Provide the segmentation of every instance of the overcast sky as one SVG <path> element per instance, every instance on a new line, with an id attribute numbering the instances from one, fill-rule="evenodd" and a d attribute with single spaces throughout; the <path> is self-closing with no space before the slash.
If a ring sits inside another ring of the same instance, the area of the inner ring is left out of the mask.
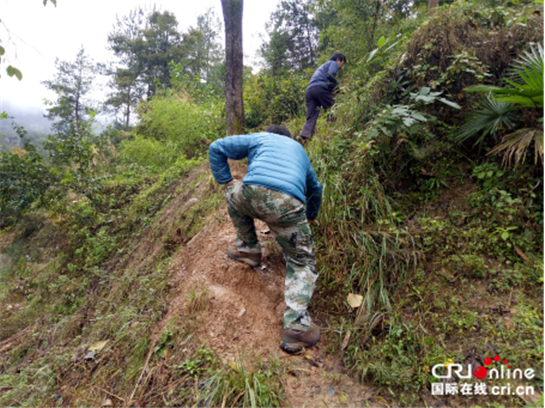
<path id="1" fill-rule="evenodd" d="M 116 20 L 116 15 L 123 16 L 140 5 L 149 9 L 155 4 L 158 10 L 174 12 L 179 24 L 178 31 L 184 31 L 191 26 L 196 26 L 197 16 L 202 14 L 211 6 L 223 22 L 221 0 L 159 0 L 154 2 L 133 0 L 57 0 L 57 7 L 49 3 L 44 8 L 42 0 L 0 0 L 0 43 L 6 50 L 7 63 L 0 64 L 0 113 L 4 101 L 9 101 L 19 106 L 43 106 L 43 98 L 54 99 L 56 94 L 46 90 L 41 81 L 54 78 L 55 70 L 55 58 L 68 61 L 74 60 L 80 47 L 84 46 L 88 54 L 97 62 L 105 62 L 112 59 L 112 53 L 106 50 L 107 37 Z M 256 66 L 256 52 L 261 42 L 258 34 L 264 32 L 264 27 L 279 0 L 245 0 L 243 16 L 243 45 L 245 57 L 244 65 Z M 23 80 L 19 81 L 14 77 L 8 77 L 4 69 L 10 64 L 18 68 L 23 72 Z"/>

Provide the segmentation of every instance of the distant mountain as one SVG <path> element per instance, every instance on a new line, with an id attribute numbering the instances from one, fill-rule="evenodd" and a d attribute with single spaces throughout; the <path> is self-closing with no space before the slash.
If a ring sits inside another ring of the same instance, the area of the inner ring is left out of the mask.
<path id="1" fill-rule="evenodd" d="M 28 131 L 36 132 L 46 134 L 50 133 L 51 127 L 51 121 L 43 116 L 47 113 L 44 107 L 28 106 L 22 106 L 14 104 L 6 100 L 2 100 L 0 103 L 0 112 L 4 111 L 14 119 L 0 121 L 0 131 L 6 132 L 7 128 L 12 128 L 12 120 L 18 126 L 23 126 Z"/>
<path id="2" fill-rule="evenodd" d="M 41 153 L 43 153 L 42 147 L 46 137 L 52 133 L 52 121 L 44 117 L 47 112 L 45 107 L 29 106 L 22 106 L 11 102 L 7 100 L 0 100 L 0 113 L 5 112 L 9 115 L 9 119 L 0 120 L 0 152 L 11 152 L 14 147 L 22 147 L 21 141 L 14 127 L 23 127 L 27 132 L 27 136 Z M 95 133 L 100 133 L 106 129 L 107 124 L 114 122 L 115 118 L 107 115 L 97 115 L 94 122 Z"/>
<path id="3" fill-rule="evenodd" d="M 2 100 L 0 103 L 0 112 L 7 112 L 9 119 L 0 120 L 0 152 L 9 152 L 15 147 L 22 147 L 21 141 L 13 126 L 23 127 L 27 132 L 28 137 L 36 146 L 40 151 L 46 136 L 51 132 L 51 121 L 45 118 L 44 115 L 46 113 L 45 108 L 33 106 L 22 106 L 11 103 L 10 101 Z"/>

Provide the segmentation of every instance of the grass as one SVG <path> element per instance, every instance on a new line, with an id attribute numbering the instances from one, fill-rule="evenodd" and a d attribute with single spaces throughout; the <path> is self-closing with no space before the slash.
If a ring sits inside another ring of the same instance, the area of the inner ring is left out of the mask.
<path id="1" fill-rule="evenodd" d="M 223 365 L 215 374 L 204 381 L 203 392 L 199 394 L 195 401 L 196 406 L 208 405 L 219 406 L 263 407 L 281 406 L 282 396 L 280 385 L 278 378 L 281 374 L 281 368 L 279 360 L 268 364 L 261 362 L 258 366 L 249 367 L 243 353 L 238 360 L 227 365 Z"/>
<path id="2" fill-rule="evenodd" d="M 187 313 L 191 314 L 205 310 L 208 306 L 209 302 L 208 292 L 206 288 L 202 287 L 192 289 L 189 293 L 189 297 L 187 307 Z"/>
<path id="3" fill-rule="evenodd" d="M 543 358 L 542 244 L 540 195 L 531 176 L 518 177 L 486 168 L 485 177 L 471 176 L 483 172 L 469 168 L 466 173 L 449 169 L 448 188 L 426 193 L 431 200 L 421 201 L 413 194 L 397 194 L 394 202 L 372 167 L 357 162 L 361 158 L 323 124 L 324 132 L 307 147 L 325 191 L 319 227 L 315 228 L 320 280 L 311 308 L 328 326 L 329 340 L 327 350 L 342 357 L 351 374 L 386 391 L 402 406 L 420 405 L 434 380 L 429 372 L 431 366 L 451 360 L 463 364 L 470 356 L 479 359 L 492 352 L 508 357 L 515 366 L 538 368 Z M 199 286 L 188 292 L 186 315 L 170 322 L 157 336 L 151 330 L 162 318 L 169 303 L 170 261 L 177 248 L 199 231 L 222 200 L 221 191 L 209 182 L 209 172 L 177 167 L 157 178 L 114 183 L 101 207 L 94 209 L 86 202 L 78 209 L 80 217 L 54 219 L 45 214 L 35 216 L 8 233 L 18 237 L 6 251 L 13 264 L 1 271 L 0 307 L 12 305 L 9 314 L 2 314 L 2 341 L 26 327 L 30 334 L 9 346 L 0 380 L 0 404 L 26 406 L 49 405 L 95 405 L 107 389 L 118 404 L 131 397 L 142 405 L 280 406 L 284 403 L 281 381 L 284 371 L 279 362 L 264 362 L 245 354 L 231 364 L 221 361 L 195 333 L 208 304 L 208 292 Z M 364 305 L 351 312 L 344 299 L 350 292 L 363 295 Z M 111 342 L 93 358 L 85 361 L 83 353 L 94 343 L 106 340 Z M 439 205 L 461 179 L 465 184 L 446 211 Z M 523 405 L 519 399 L 505 396 L 499 403 L 511 406 Z M 477 405 L 497 403 L 483 397 L 470 400 Z M 542 371 L 532 384 L 542 391 Z M 339 347 L 348 331 L 352 332 L 342 352 Z M 185 206 L 197 191 L 199 199 Z"/>

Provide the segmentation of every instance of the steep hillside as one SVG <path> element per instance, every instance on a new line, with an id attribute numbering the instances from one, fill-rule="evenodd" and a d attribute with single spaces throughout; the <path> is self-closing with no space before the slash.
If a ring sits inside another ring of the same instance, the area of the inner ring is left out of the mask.
<path id="1" fill-rule="evenodd" d="M 358 406 L 366 402 L 387 406 L 380 390 L 363 386 L 350 377 L 342 360 L 328 354 L 322 345 L 297 357 L 283 354 L 278 348 L 284 307 L 283 288 L 285 269 L 280 249 L 263 223 L 257 223 L 264 246 L 264 263 L 255 269 L 228 259 L 225 248 L 235 240 L 235 231 L 227 215 L 225 204 L 203 207 L 203 202 L 213 200 L 219 190 L 210 181 L 210 172 L 202 166 L 173 184 L 163 194 L 169 201 L 157 214 L 153 222 L 115 251 L 78 301 L 73 313 L 59 310 L 67 302 L 51 300 L 42 304 L 49 312 L 32 311 L 37 320 L 25 315 L 35 307 L 36 298 L 52 295 L 57 279 L 65 285 L 74 283 L 75 277 L 49 277 L 48 283 L 19 269 L 16 285 L 11 282 L 11 295 L 2 299 L 2 341 L 0 345 L 4 367 L 0 397 L 5 405 L 28 405 L 147 406 L 191 404 L 208 400 L 248 405 L 252 394 L 259 401 L 258 405 L 323 406 L 337 405 Z M 42 255 L 31 264 L 21 261 L 27 271 L 44 271 L 51 255 Z M 19 231 L 3 234 L 2 251 L 15 245 Z M 41 231 L 35 231 L 28 237 L 36 245 Z M 235 166 L 237 176 L 243 177 L 244 166 Z M 326 331 L 324 338 L 334 337 Z M 47 391 L 37 395 L 35 389 Z M 63 293 L 74 293 L 65 287 Z M 199 222 L 199 213 L 206 217 Z M 50 251 L 55 243 L 48 242 Z M 197 221 L 200 228 L 192 229 Z"/>
<path id="2" fill-rule="evenodd" d="M 0 405 L 13 406 L 488 406 L 543 407 L 543 46 L 543 7 L 527 0 L 448 1 L 431 16 L 414 2 L 375 2 L 384 12 L 369 33 L 370 2 L 333 1 L 335 23 L 322 33 L 330 50 L 344 47 L 347 56 L 330 122 L 321 115 L 313 139 L 304 145 L 324 190 L 318 225 L 313 225 L 319 277 L 309 312 L 324 334 L 318 346 L 292 357 L 279 350 L 285 269 L 281 250 L 263 223 L 257 224 L 264 251 L 264 264 L 256 270 L 227 258 L 226 249 L 236 238 L 223 198 L 223 188 L 214 182 L 205 157 L 208 144 L 225 133 L 222 97 L 188 77 L 139 104 L 137 128 L 95 136 L 86 128 L 56 143 L 58 155 L 49 162 L 30 148 L 1 156 L 0 192 Z M 303 98 L 311 71 L 293 72 L 283 67 L 282 75 L 266 70 L 247 79 L 245 93 L 248 134 L 282 122 L 297 136 L 305 122 Z M 523 378 L 493 378 L 493 369 L 531 373 Z M 230 163 L 238 179 L 247 171 L 245 161 Z M 459 367 L 472 376 L 442 375 Z M 383 10 L 393 4 L 405 6 L 388 13 Z"/>

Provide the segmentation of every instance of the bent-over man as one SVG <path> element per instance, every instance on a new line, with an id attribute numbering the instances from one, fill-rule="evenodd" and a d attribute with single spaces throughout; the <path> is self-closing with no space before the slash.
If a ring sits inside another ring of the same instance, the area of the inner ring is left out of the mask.
<path id="1" fill-rule="evenodd" d="M 254 219 L 260 219 L 266 223 L 282 248 L 286 262 L 285 297 L 286 306 L 283 319 L 284 326 L 280 348 L 289 353 L 299 352 L 303 347 L 313 347 L 320 340 L 320 329 L 311 327 L 311 319 L 307 310 L 314 290 L 317 277 L 314 242 L 309 222 L 316 222 L 321 202 L 322 190 L 304 148 L 292 138 L 288 129 L 282 126 L 270 126 L 264 133 L 227 137 L 216 141 L 209 147 L 209 158 L 212 172 L 217 182 L 226 186 L 225 197 L 229 213 L 237 234 L 236 245 L 228 247 L 227 253 L 230 258 L 255 267 L 261 263 L 261 246 L 255 231 Z M 241 182 L 233 178 L 229 169 L 228 159 L 240 160 L 248 157 L 248 172 Z"/>

